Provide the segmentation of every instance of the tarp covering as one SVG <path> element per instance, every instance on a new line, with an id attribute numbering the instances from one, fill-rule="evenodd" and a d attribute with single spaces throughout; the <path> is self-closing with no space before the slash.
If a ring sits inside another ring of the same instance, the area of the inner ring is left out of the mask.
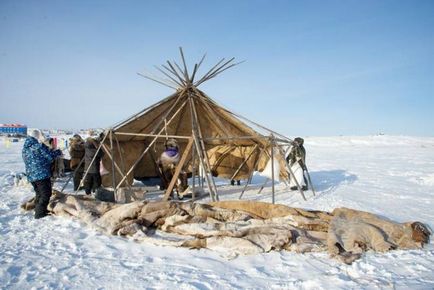
<path id="1" fill-rule="evenodd" d="M 259 202 L 245 201 L 215 202 L 210 204 L 188 203 L 169 201 L 152 202 L 138 201 L 127 204 L 117 204 L 98 201 L 89 196 L 63 194 L 55 191 L 48 206 L 53 215 L 74 217 L 104 233 L 129 237 L 138 241 L 149 242 L 160 245 L 168 245 L 200 249 L 207 248 L 218 252 L 225 257 L 232 258 L 238 255 L 248 255 L 267 252 L 274 250 L 278 251 L 285 250 L 301 252 L 326 251 L 332 256 L 346 263 L 350 263 L 361 256 L 364 251 L 371 250 L 381 252 L 397 249 L 418 249 L 429 241 L 430 231 L 420 222 L 396 223 L 369 213 L 345 208 L 339 208 L 330 213 L 322 211 L 311 211 Z M 26 209 L 32 209 L 32 200 L 21 206 Z"/>

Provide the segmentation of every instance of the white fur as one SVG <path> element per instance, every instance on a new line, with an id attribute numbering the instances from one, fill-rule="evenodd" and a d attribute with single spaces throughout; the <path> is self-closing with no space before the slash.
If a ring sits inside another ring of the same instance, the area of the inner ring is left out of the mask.
<path id="1" fill-rule="evenodd" d="M 27 134 L 32 137 L 33 137 L 39 141 L 39 142 L 43 142 L 45 139 L 45 138 L 41 130 L 39 129 L 34 129 L 32 130 Z"/>
<path id="2" fill-rule="evenodd" d="M 303 175 L 303 170 L 299 164 L 298 162 L 297 162 L 292 165 L 291 169 L 294 174 L 294 176 L 300 186 L 306 186 Z M 295 187 L 297 186 L 295 181 L 294 180 L 294 179 L 291 175 L 290 180 L 290 187 Z"/>

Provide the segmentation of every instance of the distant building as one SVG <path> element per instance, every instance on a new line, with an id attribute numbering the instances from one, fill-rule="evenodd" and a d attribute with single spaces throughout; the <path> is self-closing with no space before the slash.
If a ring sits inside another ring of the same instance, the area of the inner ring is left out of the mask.
<path id="1" fill-rule="evenodd" d="M 27 135 L 27 129 L 28 129 L 26 125 L 16 124 L 0 124 L 0 134 L 7 135 L 5 134 L 16 135 Z"/>

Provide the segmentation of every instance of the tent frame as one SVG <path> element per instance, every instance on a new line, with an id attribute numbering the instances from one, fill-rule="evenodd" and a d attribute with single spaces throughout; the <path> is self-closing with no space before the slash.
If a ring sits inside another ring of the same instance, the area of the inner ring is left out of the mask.
<path id="1" fill-rule="evenodd" d="M 272 169 L 272 203 L 275 202 L 275 175 L 274 168 L 275 156 L 274 148 L 278 148 L 279 155 L 283 153 L 282 144 L 290 146 L 293 141 L 289 138 L 229 110 L 218 104 L 197 88 L 202 83 L 215 77 L 224 71 L 239 64 L 233 62 L 235 58 L 231 58 L 227 61 L 223 58 L 197 81 L 194 80 L 198 70 L 205 58 L 206 53 L 199 62 L 195 64 L 191 75 L 189 75 L 182 47 L 179 47 L 183 68 L 175 62 L 167 61 L 168 66 L 162 64 L 162 69 L 156 67 L 167 79 L 163 79 L 145 74 L 138 74 L 143 77 L 177 90 L 175 93 L 133 115 L 104 131 L 104 137 L 97 149 L 97 154 L 101 149 L 106 153 L 111 162 L 112 184 L 115 195 L 124 182 L 131 190 L 131 184 L 126 180 L 157 140 L 171 138 L 189 141 L 181 159 L 176 168 L 175 173 L 162 199 L 167 200 L 187 158 L 191 151 L 193 182 L 193 201 L 195 197 L 196 159 L 204 172 L 205 178 L 211 200 L 218 201 L 219 197 L 214 178 L 211 172 L 211 166 L 205 143 L 209 142 L 226 144 L 231 141 L 248 139 L 253 140 L 256 144 L 254 148 L 232 175 L 232 180 L 236 176 L 258 148 L 267 154 L 271 161 Z M 178 96 L 165 114 L 152 129 L 150 134 L 118 131 L 123 126 L 139 118 L 155 108 L 169 101 L 176 96 Z M 267 132 L 269 136 L 260 134 L 252 136 L 230 136 L 227 129 L 209 103 L 221 108 L 224 112 L 236 120 L 242 120 Z M 126 170 L 118 136 L 131 136 L 130 141 L 137 137 L 152 138 L 135 162 Z M 190 136 L 162 134 L 166 126 L 170 124 L 183 108 L 188 105 L 190 111 L 192 132 Z M 217 129 L 221 132 L 223 137 L 203 137 L 196 109 L 195 101 L 201 103 L 209 114 L 213 117 Z M 306 198 L 289 165 L 285 161 L 288 178 L 293 178 L 304 201 Z M 114 141 L 116 141 L 118 152 L 123 168 L 117 163 L 114 157 L 115 148 Z M 259 145 L 259 140 L 267 140 L 270 148 L 270 153 Z M 168 120 L 167 119 L 180 102 L 181 98 L 187 98 Z M 240 196 L 241 198 L 252 178 L 253 170 Z M 119 173 L 121 177 L 117 182 L 115 171 Z M 104 144 L 108 138 L 110 144 L 109 148 Z M 89 167 L 83 176 L 84 181 L 89 171 Z M 90 164 L 95 163 L 96 153 Z M 203 186 L 200 175 L 199 186 Z M 259 158 L 255 162 L 255 169 L 258 163 Z"/>

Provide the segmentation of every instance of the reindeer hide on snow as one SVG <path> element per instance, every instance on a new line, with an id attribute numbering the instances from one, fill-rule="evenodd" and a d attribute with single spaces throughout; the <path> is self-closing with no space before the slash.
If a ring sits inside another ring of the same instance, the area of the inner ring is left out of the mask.
<path id="1" fill-rule="evenodd" d="M 429 241 L 430 231 L 421 222 L 397 223 L 386 220 L 370 213 L 344 208 L 339 208 L 330 213 L 322 211 L 312 211 L 259 202 L 243 201 L 227 201 L 208 204 L 161 201 L 157 202 L 137 201 L 127 204 L 117 204 L 99 201 L 88 196 L 64 194 L 54 191 L 48 208 L 54 215 L 78 218 L 85 223 L 105 233 L 130 237 L 138 241 L 145 241 L 160 245 L 170 245 L 200 249 L 207 248 L 218 252 L 225 257 L 231 258 L 242 255 L 284 250 L 300 252 L 328 251 L 330 255 L 346 263 L 350 263 L 361 256 L 364 251 L 371 250 L 381 252 L 397 249 L 418 249 Z M 32 210 L 32 200 L 22 205 L 25 210 Z"/>

